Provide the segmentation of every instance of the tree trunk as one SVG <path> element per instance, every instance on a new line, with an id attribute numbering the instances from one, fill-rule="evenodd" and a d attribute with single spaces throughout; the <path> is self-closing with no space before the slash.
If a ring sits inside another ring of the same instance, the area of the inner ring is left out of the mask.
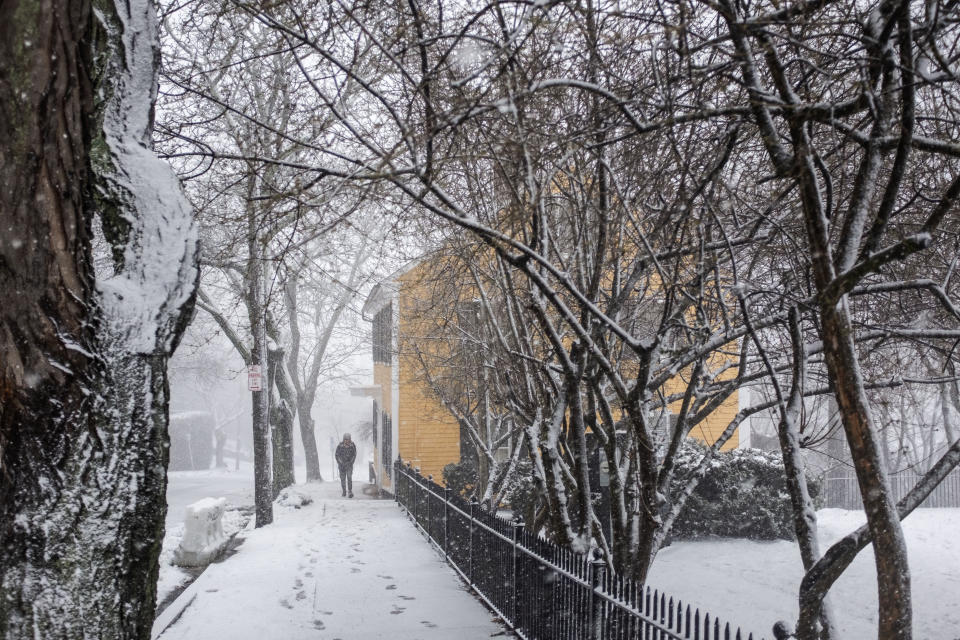
<path id="1" fill-rule="evenodd" d="M 835 299 L 823 298 L 819 305 L 820 327 L 824 359 L 860 488 L 868 526 L 873 538 L 878 585 L 879 617 L 878 637 L 883 640 L 912 638 L 911 584 L 904 536 L 890 486 L 876 429 L 871 417 L 853 336 L 846 295 Z M 824 215 L 812 160 L 809 156 L 806 136 L 801 130 L 793 130 L 794 138 L 802 159 L 797 162 L 801 167 L 800 186 L 815 283 L 822 297 L 836 277 L 827 220 Z"/>
<path id="2" fill-rule="evenodd" d="M 273 459 L 273 493 L 274 499 L 285 488 L 295 484 L 293 447 L 292 435 L 293 431 L 293 415 L 287 406 L 285 401 L 281 399 L 271 407 L 271 436 Z"/>
<path id="3" fill-rule="evenodd" d="M 778 436 L 783 458 L 785 478 L 793 513 L 794 528 L 805 571 L 809 571 L 821 557 L 815 507 L 809 493 L 801 450 L 799 422 L 803 408 L 803 393 L 806 382 L 806 354 L 800 327 L 800 316 L 797 307 L 791 307 L 789 312 L 793 365 L 793 384 L 788 398 L 781 398 L 781 416 L 778 426 Z M 798 625 L 797 636 L 800 640 L 829 640 L 838 637 L 832 606 L 826 598 L 819 605 L 819 615 L 800 616 L 800 620 L 806 622 L 806 626 Z M 819 630 L 815 623 L 819 618 Z"/>
<path id="4" fill-rule="evenodd" d="M 822 305 L 821 311 L 824 354 L 831 382 L 834 387 L 842 423 L 848 440 L 869 527 L 872 534 L 878 581 L 879 615 L 879 638 L 886 640 L 912 637 L 911 583 L 905 541 L 876 433 L 872 423 L 860 374 L 859 364 L 850 331 L 849 314 L 844 300 L 835 305 Z"/>
<path id="5" fill-rule="evenodd" d="M 278 348 L 271 348 L 269 352 L 269 375 L 271 399 L 270 405 L 273 464 L 273 492 L 274 498 L 285 488 L 295 484 L 293 445 L 293 415 L 291 405 L 292 388 L 286 383 L 286 379 L 281 369 L 284 365 L 284 351 Z M 278 402 L 273 396 L 274 386 L 281 396 Z"/>
<path id="6" fill-rule="evenodd" d="M 270 433 L 269 409 L 268 405 L 270 380 L 268 374 L 263 293 L 263 270 L 261 262 L 262 249 L 256 233 L 257 222 L 253 207 L 248 205 L 248 224 L 250 231 L 248 238 L 247 292 L 246 299 L 253 343 L 250 353 L 250 364 L 260 366 L 262 375 L 262 391 L 252 391 L 252 418 L 254 469 L 255 527 L 269 525 L 273 521 L 272 503 Z"/>
<path id="7" fill-rule="evenodd" d="M 298 415 L 301 435 L 306 463 L 306 482 L 322 482 L 323 480 L 321 472 L 315 434 L 315 422 L 311 415 L 313 399 L 300 398 L 298 405 Z"/>
<path id="8" fill-rule="evenodd" d="M 189 212 L 171 172 L 149 150 L 156 53 L 156 24 L 151 3 L 98 3 L 96 16 L 87 0 L 0 4 L 0 229 L 0 289 L 5 295 L 0 311 L 0 565 L 0 638 L 149 638 L 154 615 L 158 561 L 165 515 L 168 389 L 165 365 L 182 333 L 192 305 L 196 247 Z M 97 214 L 114 257 L 113 269 L 101 275 L 93 268 L 91 230 Z M 170 257 L 160 270 L 146 258 Z"/>
<path id="9" fill-rule="evenodd" d="M 226 468 L 226 465 L 224 457 L 225 448 L 227 440 L 227 436 L 225 432 L 221 427 L 215 431 L 215 462 L 216 468 Z"/>

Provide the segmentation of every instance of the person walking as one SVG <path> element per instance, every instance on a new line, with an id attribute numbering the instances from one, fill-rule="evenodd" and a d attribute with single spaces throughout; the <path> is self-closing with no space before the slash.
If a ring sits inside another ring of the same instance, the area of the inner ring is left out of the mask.
<path id="1" fill-rule="evenodd" d="M 339 470 L 342 492 L 343 496 L 354 497 L 352 489 L 352 480 L 353 466 L 356 458 L 357 452 L 355 444 L 352 442 L 350 433 L 345 433 L 341 442 L 338 445 L 335 452 L 335 457 Z"/>

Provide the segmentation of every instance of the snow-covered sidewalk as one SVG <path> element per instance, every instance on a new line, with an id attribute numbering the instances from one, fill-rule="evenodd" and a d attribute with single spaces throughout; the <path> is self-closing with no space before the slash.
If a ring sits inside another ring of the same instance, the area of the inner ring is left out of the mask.
<path id="1" fill-rule="evenodd" d="M 296 486 L 295 490 L 313 499 L 313 503 L 300 507 L 274 505 L 275 523 L 265 528 L 240 532 L 243 542 L 234 556 L 221 563 L 211 565 L 171 608 L 179 610 L 186 601 L 190 603 L 160 637 L 164 640 L 208 638 L 253 639 L 274 638 L 328 640 L 361 640 L 384 638 L 403 640 L 478 640 L 505 633 L 491 613 L 474 598 L 393 501 L 369 499 L 358 490 L 355 500 L 340 498 L 339 485 L 328 483 Z"/>

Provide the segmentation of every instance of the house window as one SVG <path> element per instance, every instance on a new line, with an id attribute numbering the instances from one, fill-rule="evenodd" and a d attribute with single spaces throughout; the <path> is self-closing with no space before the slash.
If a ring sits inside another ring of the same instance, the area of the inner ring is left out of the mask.
<path id="1" fill-rule="evenodd" d="M 392 304 L 388 304 L 374 316 L 372 329 L 373 337 L 373 356 L 374 362 L 389 365 L 391 364 L 392 348 L 392 331 L 393 327 L 392 316 Z"/>

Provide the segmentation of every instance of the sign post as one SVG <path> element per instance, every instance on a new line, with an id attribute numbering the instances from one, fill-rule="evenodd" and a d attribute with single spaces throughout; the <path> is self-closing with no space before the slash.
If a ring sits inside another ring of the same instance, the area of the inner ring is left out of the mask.
<path id="1" fill-rule="evenodd" d="M 248 375 L 248 391 L 263 391 L 262 374 L 261 365 L 249 365 L 247 369 Z"/>

